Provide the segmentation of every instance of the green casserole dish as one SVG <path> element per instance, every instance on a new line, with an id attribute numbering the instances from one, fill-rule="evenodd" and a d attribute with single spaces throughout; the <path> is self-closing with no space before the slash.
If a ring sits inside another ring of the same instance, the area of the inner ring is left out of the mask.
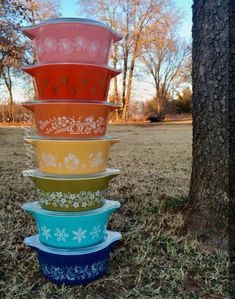
<path id="1" fill-rule="evenodd" d="M 42 208 L 55 211 L 72 211 L 70 212 L 89 210 L 98 208 L 102 206 L 106 197 L 106 192 L 108 187 L 109 181 L 120 173 L 120 170 L 108 168 L 103 172 L 92 175 L 80 176 L 66 176 L 50 175 L 43 173 L 36 169 L 32 170 L 26 170 L 22 172 L 23 175 L 32 179 L 36 185 L 38 200 Z"/>

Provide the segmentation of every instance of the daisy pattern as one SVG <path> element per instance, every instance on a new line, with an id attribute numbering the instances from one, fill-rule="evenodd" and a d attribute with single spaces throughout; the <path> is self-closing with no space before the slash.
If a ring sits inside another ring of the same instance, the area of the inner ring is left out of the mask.
<path id="1" fill-rule="evenodd" d="M 67 237 L 69 237 L 69 236 L 66 232 L 64 228 L 62 229 L 56 228 L 56 233 L 54 235 L 56 236 L 57 240 L 57 241 L 61 241 L 65 242 Z"/>
<path id="2" fill-rule="evenodd" d="M 64 162 L 65 166 L 67 169 L 74 170 L 78 169 L 79 165 L 79 161 L 78 157 L 74 154 L 69 154 L 68 156 L 64 158 Z"/>
<path id="3" fill-rule="evenodd" d="M 85 208 L 86 208 L 87 204 L 87 202 L 85 201 L 83 202 L 82 203 L 82 207 Z"/>
<path id="4" fill-rule="evenodd" d="M 55 39 L 51 37 L 46 37 L 44 40 L 44 44 L 45 50 L 48 54 L 49 53 L 56 51 L 57 47 L 57 43 Z"/>
<path id="5" fill-rule="evenodd" d="M 100 233 L 101 233 L 101 230 L 100 225 L 98 226 L 94 226 L 91 232 L 90 231 L 90 235 L 92 236 L 92 239 L 98 238 Z"/>
<path id="6" fill-rule="evenodd" d="M 88 40 L 83 36 L 79 36 L 74 40 L 75 42 L 75 44 L 77 51 L 82 51 L 86 49 L 88 44 Z"/>
<path id="7" fill-rule="evenodd" d="M 48 167 L 55 167 L 57 166 L 55 156 L 51 153 L 49 153 L 43 152 L 41 156 L 42 160 L 43 163 Z"/>
<path id="8" fill-rule="evenodd" d="M 70 55 L 73 51 L 73 43 L 69 40 L 65 38 L 63 39 L 61 39 L 58 44 L 59 48 L 60 51 L 66 55 Z"/>
<path id="9" fill-rule="evenodd" d="M 97 41 L 93 41 L 89 44 L 88 49 L 88 55 L 91 57 L 93 57 L 97 56 L 98 52 L 99 54 L 100 48 L 100 43 Z"/>
<path id="10" fill-rule="evenodd" d="M 79 244 L 81 242 L 83 238 L 84 240 L 86 237 L 86 232 L 87 232 L 86 230 L 82 230 L 80 227 L 77 231 L 72 231 L 74 235 L 73 240 L 77 240 Z"/>
<path id="11" fill-rule="evenodd" d="M 75 209 L 79 207 L 79 203 L 78 202 L 74 202 L 72 205 Z"/>
<path id="12" fill-rule="evenodd" d="M 47 241 L 51 236 L 50 231 L 52 230 L 48 228 L 44 225 L 45 226 L 41 226 L 42 234 L 46 239 Z"/>

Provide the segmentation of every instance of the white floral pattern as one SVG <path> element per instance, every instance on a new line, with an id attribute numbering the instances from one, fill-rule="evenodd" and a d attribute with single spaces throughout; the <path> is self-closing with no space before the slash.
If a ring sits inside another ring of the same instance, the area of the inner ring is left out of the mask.
<path id="1" fill-rule="evenodd" d="M 57 165 L 56 160 L 53 154 L 51 153 L 47 153 L 46 152 L 42 153 L 42 156 L 41 156 L 43 163 L 49 167 L 56 167 Z"/>
<path id="2" fill-rule="evenodd" d="M 59 50 L 66 55 L 70 55 L 74 50 L 73 44 L 70 40 L 63 38 L 65 39 L 61 39 L 58 43 Z"/>
<path id="3" fill-rule="evenodd" d="M 67 169 L 71 170 L 75 170 L 79 168 L 79 158 L 74 154 L 67 154 L 69 155 L 65 157 L 64 160 L 64 164 Z"/>
<path id="4" fill-rule="evenodd" d="M 98 55 L 101 48 L 100 43 L 97 41 L 92 41 L 89 45 L 87 51 L 88 51 L 88 55 L 91 57 L 94 57 Z"/>
<path id="5" fill-rule="evenodd" d="M 38 55 L 43 55 L 44 51 L 43 42 L 40 40 L 38 40 L 37 45 L 37 49 Z"/>
<path id="6" fill-rule="evenodd" d="M 72 231 L 72 232 L 74 235 L 73 240 L 75 240 L 79 243 L 81 243 L 82 239 L 85 239 L 86 237 L 87 230 L 86 232 L 86 230 L 82 230 L 80 227 L 77 231 Z"/>
<path id="7" fill-rule="evenodd" d="M 104 162 L 104 160 L 102 152 L 96 152 L 98 153 L 93 153 L 89 155 L 89 163 L 91 168 L 96 168 L 103 164 Z"/>
<path id="8" fill-rule="evenodd" d="M 84 51 L 87 47 L 89 43 L 89 41 L 83 36 L 78 36 L 74 39 L 75 43 L 75 46 L 77 51 Z"/>
<path id="9" fill-rule="evenodd" d="M 56 233 L 54 235 L 56 236 L 57 240 L 57 241 L 61 241 L 65 242 L 67 240 L 65 239 L 69 237 L 69 236 L 66 232 L 66 231 L 63 227 L 63 229 L 56 228 Z"/>
<path id="10" fill-rule="evenodd" d="M 67 56 L 71 54 L 72 54 L 73 51 L 83 52 L 88 53 L 88 56 L 92 57 L 96 57 L 100 55 L 105 58 L 107 54 L 110 46 L 108 43 L 103 43 L 102 45 L 99 41 L 95 40 L 89 40 L 85 37 L 80 35 L 71 40 L 70 40 L 66 38 L 62 38 L 58 40 L 54 38 L 49 36 L 44 38 L 44 39 L 37 43 L 37 50 L 39 55 L 43 55 L 44 51 L 47 53 L 51 53 L 56 52 L 58 48 L 60 50 L 59 51 Z"/>
<path id="11" fill-rule="evenodd" d="M 89 279 L 93 279 L 102 274 L 106 271 L 108 261 L 107 257 L 106 259 L 97 261 L 97 262 L 83 266 L 78 265 L 68 266 L 49 265 L 46 263 L 42 263 L 41 266 L 42 271 L 45 276 L 49 278 L 53 279 L 59 282 L 60 281 L 73 281 L 80 282 L 85 281 Z"/>
<path id="12" fill-rule="evenodd" d="M 37 188 L 38 197 L 41 204 L 46 206 L 50 206 L 51 205 L 56 208 L 56 207 L 63 208 L 65 207 L 65 205 L 69 208 L 87 208 L 91 207 L 95 205 L 102 205 L 106 196 L 106 190 L 88 191 L 82 191 L 77 193 L 73 193 L 67 192 L 69 193 L 55 192 L 47 192 Z"/>
<path id="13" fill-rule="evenodd" d="M 93 119 L 95 118 L 91 116 L 85 118 L 83 122 L 82 118 L 82 116 L 77 119 L 73 116 L 73 117 L 60 116 L 62 117 L 56 117 L 49 119 L 43 120 L 39 120 L 39 129 L 45 131 L 43 132 L 47 135 L 52 134 L 50 133 L 59 134 L 65 132 L 69 133 L 71 135 L 85 135 L 93 133 L 94 134 L 104 134 L 106 130 L 107 120 L 102 117 L 97 118 L 99 119 Z"/>
<path id="14" fill-rule="evenodd" d="M 64 156 L 62 161 L 56 161 L 59 159 L 54 154 L 46 152 L 40 152 L 38 158 L 40 166 L 41 167 L 49 167 L 58 168 L 62 167 L 72 172 L 77 170 L 80 169 L 88 168 L 95 169 L 105 164 L 105 162 L 106 158 L 104 157 L 102 152 L 97 152 L 88 154 L 87 157 L 83 157 L 83 158 L 82 162 L 77 155 L 73 153 L 69 153 L 65 156 Z"/>
<path id="15" fill-rule="evenodd" d="M 57 43 L 56 39 L 55 39 L 51 37 L 46 37 L 44 40 L 44 46 L 45 52 L 49 53 L 54 52 L 57 50 Z"/>

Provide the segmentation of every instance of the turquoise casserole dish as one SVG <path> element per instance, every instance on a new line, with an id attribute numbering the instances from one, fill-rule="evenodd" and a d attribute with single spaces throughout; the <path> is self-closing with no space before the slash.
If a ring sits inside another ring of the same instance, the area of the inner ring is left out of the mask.
<path id="1" fill-rule="evenodd" d="M 105 238 L 109 215 L 120 207 L 120 203 L 118 201 L 106 200 L 104 204 L 101 208 L 88 211 L 78 212 L 58 212 L 42 209 L 38 201 L 23 204 L 22 207 L 25 211 L 31 214 L 35 217 L 40 241 L 46 245 L 61 248 L 80 248 L 95 245 L 101 243 Z"/>

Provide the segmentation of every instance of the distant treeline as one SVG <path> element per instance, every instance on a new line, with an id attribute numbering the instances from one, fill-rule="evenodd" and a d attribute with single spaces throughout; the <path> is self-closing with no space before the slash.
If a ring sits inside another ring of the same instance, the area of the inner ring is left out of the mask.
<path id="1" fill-rule="evenodd" d="M 14 103 L 13 108 L 13 114 L 12 121 L 11 120 L 11 109 L 10 104 L 1 104 L 0 107 L 0 122 L 21 122 L 27 121 L 29 117 L 27 117 L 32 115 L 33 114 L 29 111 L 28 111 L 23 107 L 19 104 Z"/>

